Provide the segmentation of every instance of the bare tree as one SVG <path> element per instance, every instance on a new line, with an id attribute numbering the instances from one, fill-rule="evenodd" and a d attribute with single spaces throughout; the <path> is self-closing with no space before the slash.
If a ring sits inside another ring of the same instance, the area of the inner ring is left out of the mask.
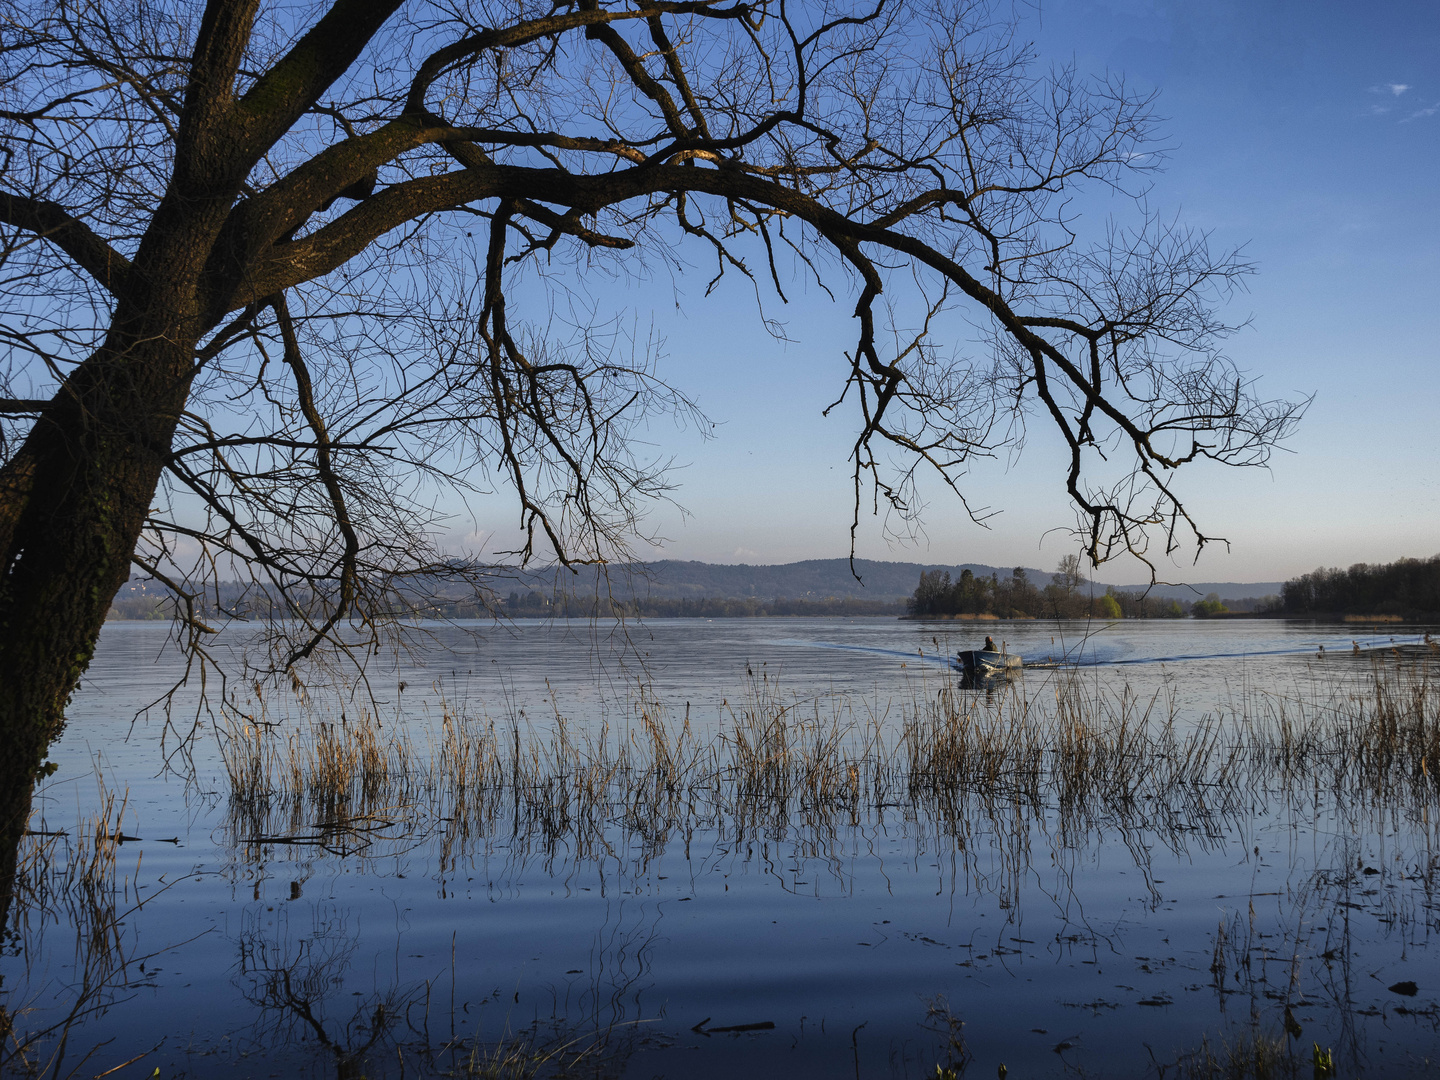
<path id="1" fill-rule="evenodd" d="M 1084 574 L 1080 557 L 1073 553 L 1062 556 L 1057 565 L 1057 570 L 1052 576 L 1052 584 L 1062 589 L 1067 597 L 1073 594 L 1087 583 Z"/>
<path id="2" fill-rule="evenodd" d="M 1080 513 L 1091 560 L 1206 539 L 1171 486 L 1174 470 L 1197 459 L 1259 465 L 1299 414 L 1294 404 L 1262 401 L 1218 349 L 1229 329 L 1215 310 L 1247 266 L 1144 208 L 1155 156 L 1149 100 L 1113 77 L 1089 81 L 1070 69 L 1043 72 L 992 6 L 960 0 L 511 0 L 337 0 L 297 6 L 246 0 L 0 0 L 0 262 L 4 292 L 3 463 L 0 480 L 0 739 L 6 763 L 5 841 L 17 835 L 33 772 L 89 659 L 110 601 L 135 565 L 173 586 L 194 641 L 206 632 L 195 603 L 219 575 L 249 574 L 297 620 L 272 659 L 284 671 L 329 645 L 371 645 L 414 584 L 479 574 L 436 548 L 431 532 L 442 491 L 509 487 L 518 501 L 527 557 L 538 548 L 568 564 L 614 558 L 666 485 L 664 462 L 644 456 L 633 433 L 652 416 L 691 408 L 657 371 L 658 343 L 595 310 L 589 281 L 676 271 L 694 254 L 754 283 L 761 314 L 807 278 L 854 313 L 856 344 L 837 363 L 837 403 L 854 410 L 855 524 L 866 506 L 911 519 L 918 473 L 927 470 L 956 493 L 974 461 L 1023 442 L 1027 418 L 1048 417 L 1070 448 L 1065 487 Z M 1068 210 L 1087 188 L 1142 200 L 1133 217 L 1084 240 Z"/>

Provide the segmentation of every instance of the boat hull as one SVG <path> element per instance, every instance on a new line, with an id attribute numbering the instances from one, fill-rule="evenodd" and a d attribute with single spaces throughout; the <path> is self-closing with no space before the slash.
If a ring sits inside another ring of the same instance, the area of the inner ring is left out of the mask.
<path id="1" fill-rule="evenodd" d="M 996 651 L 980 650 L 960 651 L 957 656 L 961 669 L 967 679 L 980 679 L 993 678 L 999 676 L 1008 677 L 1022 670 L 1022 660 L 1019 656 Z"/>

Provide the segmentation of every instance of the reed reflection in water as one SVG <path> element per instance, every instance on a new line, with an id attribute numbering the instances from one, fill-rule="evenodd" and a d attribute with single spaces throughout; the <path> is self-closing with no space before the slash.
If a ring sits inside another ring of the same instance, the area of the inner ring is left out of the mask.
<path id="1" fill-rule="evenodd" d="M 310 717 L 302 728 L 273 722 L 259 693 L 228 724 L 221 747 L 226 779 L 215 834 L 222 875 L 233 883 L 288 879 L 296 902 L 319 866 L 343 866 L 381 881 L 401 873 L 433 880 L 438 899 L 473 895 L 502 905 L 548 887 L 641 913 L 634 922 L 606 910 L 579 981 L 548 980 L 549 1002 L 535 1006 L 528 975 L 523 1015 L 499 984 L 484 991 L 454 958 L 483 954 L 484 931 L 452 928 L 448 1005 L 445 977 L 355 980 L 355 967 L 376 968 L 374 934 L 356 962 L 361 916 L 322 899 L 311 904 L 307 933 L 290 930 L 303 907 L 246 911 L 232 982 L 252 1015 L 227 1022 L 270 1055 L 312 1043 L 311 1067 L 345 1076 L 429 1069 L 510 1076 L 566 1066 L 647 1074 L 681 1059 L 695 1076 L 778 1060 L 747 1026 L 688 1013 L 709 998 L 739 1010 L 735 994 L 705 989 L 706 975 L 662 927 L 664 905 L 738 888 L 755 915 L 757 888 L 814 899 L 862 901 L 887 887 L 905 911 L 895 874 L 932 875 L 935 894 L 992 904 L 1001 924 L 957 942 L 875 920 L 875 945 L 887 934 L 962 958 L 946 963 L 970 975 L 1051 964 L 1127 965 L 1138 933 L 1092 892 L 1102 853 L 1120 843 L 1158 926 L 1176 901 L 1156 862 L 1214 871 L 1209 925 L 1165 954 L 1134 958 L 1153 988 L 1083 997 L 1060 985 L 1058 1008 L 1101 1020 L 1129 1003 L 1169 1018 L 1159 1042 L 1132 1021 L 1127 1047 L 1023 1046 L 1010 992 L 999 1010 L 951 996 L 892 1003 L 874 1031 L 790 1031 L 813 1061 L 881 1076 L 1003 1061 L 1040 1071 L 1137 1061 L 1147 1040 L 1156 1064 L 1186 1075 L 1224 1075 L 1238 1060 L 1254 1076 L 1268 1060 L 1309 1075 L 1312 1033 L 1354 1074 L 1374 1063 L 1376 1019 L 1411 1026 L 1378 1041 L 1420 1057 L 1435 1046 L 1435 986 L 1381 1011 L 1365 970 L 1379 953 L 1424 956 L 1437 921 L 1435 804 L 1440 790 L 1440 695 L 1425 666 L 1392 662 L 1308 695 L 1252 691 L 1194 722 L 1180 720 L 1167 694 L 1100 691 L 1077 675 L 986 697 L 945 688 L 882 711 L 846 695 L 791 697 L 763 671 L 706 736 L 641 688 L 623 722 L 581 727 L 554 710 L 546 722 L 445 709 L 432 740 L 372 716 Z M 36 836 L 28 886 L 14 922 L 27 957 L 46 954 L 33 926 L 113 926 L 115 913 L 61 910 L 86 895 L 122 899 L 128 886 L 77 842 L 69 858 Z M 67 1033 L 83 1030 L 87 1011 L 121 1007 L 93 990 L 127 965 L 117 935 L 89 934 L 102 961 L 78 981 L 71 1014 L 19 995 L 6 979 L 11 1041 L 38 1075 L 63 1075 Z M 1261 833 L 1290 847 L 1280 889 L 1261 888 Z M 865 961 L 842 962 L 835 976 L 863 986 L 872 973 Z M 557 901 L 527 924 L 547 934 L 545 919 L 575 919 Z M 707 940 L 724 950 L 728 923 L 721 908 Z M 753 995 L 752 1014 L 782 1000 L 774 990 Z M 895 1015 L 909 1010 L 912 1035 L 898 1038 Z M 396 931 L 394 971 L 403 969 L 404 932 Z M 89 864 L 108 887 L 81 886 Z M 764 938 L 750 921 L 739 934 Z"/>

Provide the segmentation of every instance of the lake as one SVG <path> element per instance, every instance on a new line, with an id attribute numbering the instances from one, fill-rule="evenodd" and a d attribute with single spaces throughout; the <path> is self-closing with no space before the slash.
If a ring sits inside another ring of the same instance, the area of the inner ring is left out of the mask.
<path id="1" fill-rule="evenodd" d="M 372 658 L 363 679 L 256 688 L 242 674 L 253 630 L 227 627 L 213 650 L 229 681 L 208 674 L 209 706 L 193 682 L 146 712 L 185 672 L 160 623 L 109 623 L 37 796 L 26 876 L 0 957 L 9 1071 L 51 1076 L 237 1076 L 582 1075 L 642 1077 L 955 1076 L 1222 1076 L 1313 1072 L 1314 1047 L 1332 1053 L 1339 1076 L 1432 1076 L 1440 1055 L 1440 783 L 1440 717 L 1422 627 L 1332 626 L 1274 620 L 925 623 L 878 618 L 433 625 L 408 656 Z M 950 657 L 989 635 L 1026 660 L 1065 661 L 998 686 L 961 690 Z"/>

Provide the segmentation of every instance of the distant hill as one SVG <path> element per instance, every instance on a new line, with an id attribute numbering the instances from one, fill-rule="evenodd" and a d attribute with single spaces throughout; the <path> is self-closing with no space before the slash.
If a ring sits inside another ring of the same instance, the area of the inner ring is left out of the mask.
<path id="1" fill-rule="evenodd" d="M 1014 567 L 998 567 L 985 564 L 941 564 L 856 560 L 855 567 L 861 580 L 857 582 L 847 559 L 824 559 L 772 565 L 726 564 L 668 560 L 610 568 L 610 586 L 616 597 L 645 596 L 656 598 L 802 598 L 851 597 L 871 599 L 908 598 L 915 590 L 921 572 L 947 571 L 955 581 L 966 568 L 977 576 L 1010 577 Z M 1148 589 L 1151 598 L 1195 601 L 1214 591 L 1223 601 L 1280 594 L 1282 582 L 1198 582 L 1191 585 L 1115 585 L 1117 591 L 1141 593 Z M 584 570 L 577 576 L 550 571 L 535 577 L 535 586 L 553 590 L 557 582 L 564 582 L 567 591 L 583 594 L 594 593 L 596 580 L 593 571 Z M 1026 567 L 1029 580 L 1040 587 L 1050 583 L 1053 571 Z M 1103 592 L 1107 586 L 1097 581 L 1096 592 Z"/>
<path id="2" fill-rule="evenodd" d="M 539 594 L 529 602 L 549 604 L 560 593 L 573 597 L 610 596 L 618 600 L 752 600 L 768 602 L 783 598 L 792 601 L 851 600 L 900 604 L 913 594 L 922 572 L 945 571 L 956 581 L 967 568 L 978 577 L 1009 578 L 1014 568 L 973 563 L 947 564 L 855 560 L 858 581 L 848 560 L 840 558 L 767 565 L 706 563 L 695 561 L 664 560 L 646 564 L 619 564 L 608 567 L 608 582 L 595 567 L 582 567 L 578 574 L 553 568 L 521 571 L 512 567 L 497 567 L 491 588 L 503 600 L 515 592 L 522 602 L 529 592 Z M 1281 593 L 1281 582 L 1200 582 L 1191 587 L 1156 585 L 1148 593 L 1152 599 L 1195 601 L 1214 591 L 1225 601 Z M 169 618 L 168 590 L 152 581 L 136 578 L 122 588 L 112 609 L 112 618 Z M 243 605 L 258 614 L 255 601 L 265 593 L 226 582 L 219 589 L 220 605 L 229 611 L 243 595 L 249 598 Z M 418 591 L 474 606 L 474 596 L 453 584 Z M 1042 587 L 1050 583 L 1052 571 L 1026 567 L 1030 583 Z M 1118 591 L 1141 593 L 1146 585 L 1116 586 Z M 1096 583 L 1095 592 L 1103 593 L 1107 585 Z"/>
<path id="3" fill-rule="evenodd" d="M 912 595 L 923 571 L 947 570 L 956 581 L 967 568 L 975 575 L 1009 577 L 1014 568 L 974 564 L 927 564 L 855 560 L 858 581 L 847 559 L 826 559 L 776 565 L 712 564 L 695 561 L 664 560 L 646 564 L 614 564 L 603 574 L 597 567 L 580 567 L 577 574 L 561 568 L 522 570 L 512 567 L 493 567 L 490 589 L 503 601 L 511 597 L 526 605 L 529 592 L 537 594 L 532 600 L 548 605 L 555 597 L 611 597 L 617 600 L 717 600 L 796 601 L 849 600 L 900 604 Z M 112 617 L 136 619 L 169 618 L 168 589 L 151 580 L 137 577 L 122 587 L 112 606 Z M 258 615 L 268 590 L 223 582 L 217 590 L 220 608 L 234 611 L 236 604 Z M 463 585 L 417 580 L 412 583 L 416 595 L 473 605 L 474 597 Z M 1027 567 L 1030 580 L 1039 585 L 1049 584 L 1049 572 Z"/>
<path id="4" fill-rule="evenodd" d="M 908 598 L 915 590 L 921 573 L 935 570 L 948 571 L 957 580 L 966 568 L 977 576 L 1010 576 L 1014 568 L 974 564 L 927 564 L 857 560 L 853 567 L 860 577 L 857 581 L 848 559 L 824 559 L 774 565 L 723 564 L 670 560 L 610 567 L 609 592 L 617 597 L 694 598 L 820 599 L 838 597 L 889 600 Z M 591 594 L 606 591 L 593 568 L 582 568 L 580 575 L 551 571 L 534 577 L 533 589 L 550 591 L 560 587 L 573 594 Z M 1050 583 L 1050 572 L 1027 567 L 1030 580 L 1041 585 Z"/>

